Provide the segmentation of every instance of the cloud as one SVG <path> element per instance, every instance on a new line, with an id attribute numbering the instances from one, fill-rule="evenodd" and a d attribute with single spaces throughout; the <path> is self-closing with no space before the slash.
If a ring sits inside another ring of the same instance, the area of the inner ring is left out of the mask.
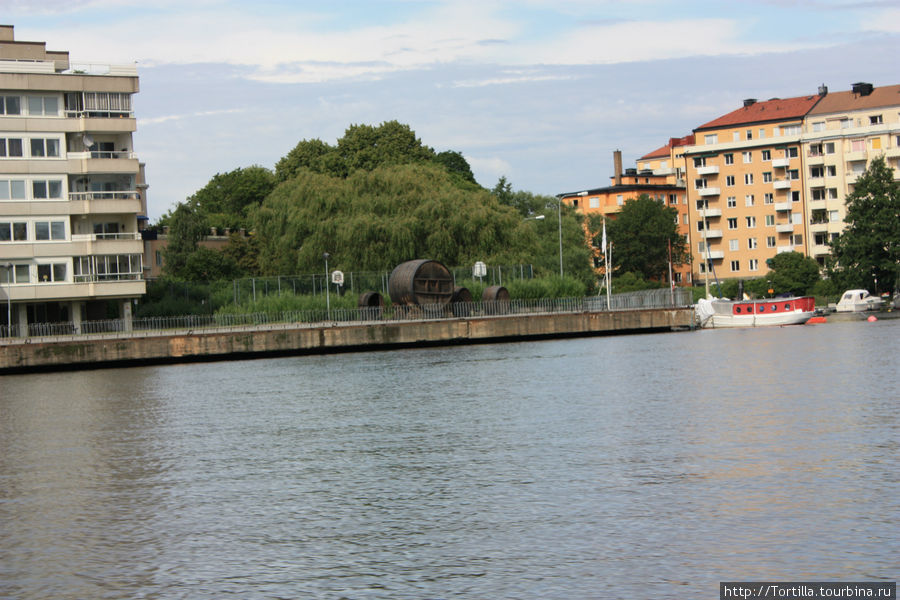
<path id="1" fill-rule="evenodd" d="M 138 121 L 139 126 L 142 127 L 175 121 L 188 120 L 204 117 L 216 116 L 228 114 L 247 112 L 247 109 L 223 109 L 219 110 L 215 110 L 195 112 L 187 114 L 172 115 L 168 115 L 146 118 L 139 118 Z"/>

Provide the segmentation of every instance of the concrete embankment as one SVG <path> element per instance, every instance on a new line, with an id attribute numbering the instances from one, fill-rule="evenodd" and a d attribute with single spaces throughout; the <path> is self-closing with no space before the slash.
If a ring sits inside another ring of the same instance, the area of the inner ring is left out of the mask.
<path id="1" fill-rule="evenodd" d="M 411 321 L 379 321 L 349 324 L 323 324 L 312 326 L 299 324 L 162 333 L 143 333 L 6 340 L 0 344 L 0 374 L 28 372 L 238 359 L 292 355 L 392 349 L 411 347 L 529 340 L 662 331 L 693 327 L 693 309 L 675 308 L 603 312 L 559 313 Z"/>

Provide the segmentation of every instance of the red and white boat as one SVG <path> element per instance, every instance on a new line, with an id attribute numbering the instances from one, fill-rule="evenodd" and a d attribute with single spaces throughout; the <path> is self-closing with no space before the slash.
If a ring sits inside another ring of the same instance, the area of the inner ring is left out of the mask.
<path id="1" fill-rule="evenodd" d="M 749 327 L 804 324 L 815 314 L 815 301 L 814 297 L 792 297 L 734 301 L 726 299 L 700 299 L 696 306 L 696 312 L 700 326 L 706 328 L 733 327 Z"/>

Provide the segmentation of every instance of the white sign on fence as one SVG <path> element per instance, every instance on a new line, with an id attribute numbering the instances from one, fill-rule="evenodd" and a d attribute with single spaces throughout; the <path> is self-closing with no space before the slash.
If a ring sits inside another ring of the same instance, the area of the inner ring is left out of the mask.
<path id="1" fill-rule="evenodd" d="M 334 270 L 331 275 L 331 280 L 333 284 L 343 285 L 344 281 L 344 274 L 338 270 Z"/>
<path id="2" fill-rule="evenodd" d="M 484 277 L 487 273 L 485 262 L 479 261 L 474 264 L 473 270 L 473 277 Z"/>

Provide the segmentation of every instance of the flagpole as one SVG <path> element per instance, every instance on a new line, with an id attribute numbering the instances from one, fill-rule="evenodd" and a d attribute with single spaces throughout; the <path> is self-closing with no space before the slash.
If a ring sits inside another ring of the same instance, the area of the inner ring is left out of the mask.
<path id="1" fill-rule="evenodd" d="M 604 255 L 606 288 L 607 302 L 607 309 L 611 311 L 610 284 L 610 255 L 611 245 L 608 243 L 606 229 L 606 220 L 604 215 L 603 225 L 602 242 Z"/>

